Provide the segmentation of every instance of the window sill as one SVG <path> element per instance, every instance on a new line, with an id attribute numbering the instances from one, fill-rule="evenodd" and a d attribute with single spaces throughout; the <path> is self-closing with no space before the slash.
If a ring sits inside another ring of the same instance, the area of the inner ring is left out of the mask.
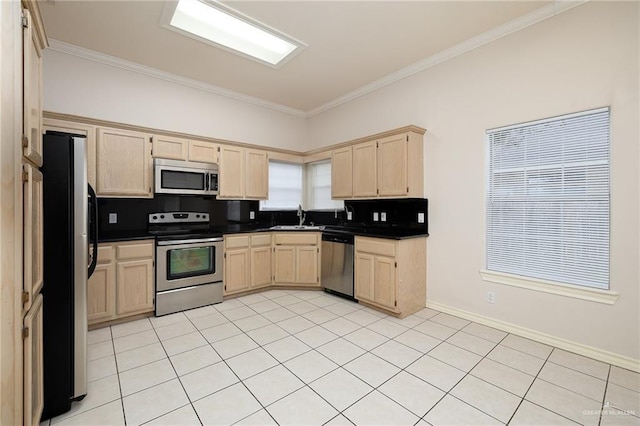
<path id="1" fill-rule="evenodd" d="M 612 305 L 616 302 L 619 297 L 619 293 L 609 290 L 604 290 L 565 284 L 511 274 L 485 270 L 480 271 L 481 278 L 485 281 L 553 294 L 605 304 Z"/>

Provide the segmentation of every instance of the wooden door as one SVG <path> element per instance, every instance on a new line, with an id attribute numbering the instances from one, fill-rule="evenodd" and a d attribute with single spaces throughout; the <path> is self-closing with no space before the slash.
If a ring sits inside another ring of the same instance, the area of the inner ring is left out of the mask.
<path id="1" fill-rule="evenodd" d="M 376 141 L 364 143 L 353 146 L 353 197 L 377 197 L 376 148 Z"/>
<path id="2" fill-rule="evenodd" d="M 97 161 L 96 192 L 98 196 L 151 198 L 153 194 L 152 189 L 152 177 L 153 173 L 151 151 L 151 137 L 145 133 L 106 128 L 98 128 L 96 160 Z"/>
<path id="3" fill-rule="evenodd" d="M 43 215 L 42 210 L 43 200 L 42 196 L 43 174 L 30 164 L 26 162 L 23 166 L 23 179 L 24 183 L 23 202 L 24 221 L 23 226 L 23 253 L 24 259 L 23 296 L 23 312 L 29 310 L 32 302 L 40 291 L 43 284 Z"/>
<path id="4" fill-rule="evenodd" d="M 190 141 L 189 144 L 188 156 L 188 160 L 192 161 L 210 163 L 218 163 L 218 149 L 219 145 L 213 143 L 201 141 Z"/>
<path id="5" fill-rule="evenodd" d="M 296 283 L 296 246 L 276 246 L 274 252 L 274 279 L 275 283 Z"/>
<path id="6" fill-rule="evenodd" d="M 154 307 L 153 294 L 153 282 L 154 268 L 152 259 L 141 259 L 129 261 L 118 261 L 116 278 L 117 288 L 117 298 L 116 311 L 117 315 L 126 315 L 153 311 Z"/>
<path id="7" fill-rule="evenodd" d="M 267 152 L 256 150 L 247 149 L 245 153 L 246 166 L 245 171 L 245 198 L 254 199 L 262 199 L 266 200 L 268 197 L 268 179 L 269 165 Z"/>
<path id="8" fill-rule="evenodd" d="M 407 178 L 407 150 L 408 138 L 407 134 L 401 134 L 381 139 L 378 141 L 377 156 L 378 165 L 377 172 L 378 191 L 379 196 L 402 196 L 406 195 L 408 191 Z"/>
<path id="9" fill-rule="evenodd" d="M 98 264 L 95 269 L 94 273 L 88 281 L 87 288 L 87 303 L 88 323 L 89 325 L 113 319 L 116 313 L 116 269 L 114 261 L 103 264 Z"/>
<path id="10" fill-rule="evenodd" d="M 69 122 L 60 120 L 44 118 L 43 132 L 50 131 L 48 130 L 68 133 L 84 135 L 87 141 L 87 169 L 88 183 L 94 188 L 96 188 L 96 127 L 80 123 Z"/>
<path id="11" fill-rule="evenodd" d="M 250 260 L 248 247 L 240 249 L 226 250 L 225 255 L 224 280 L 224 286 L 225 294 L 230 294 L 249 289 L 250 276 L 249 265 Z"/>
<path id="12" fill-rule="evenodd" d="M 232 146 L 221 146 L 219 154 L 219 191 L 218 198 L 233 198 L 238 199 L 244 197 L 244 148 Z"/>
<path id="13" fill-rule="evenodd" d="M 297 267 L 296 282 L 302 284 L 319 284 L 318 265 L 318 246 L 297 246 L 296 251 Z"/>
<path id="14" fill-rule="evenodd" d="M 382 306 L 389 308 L 391 310 L 395 310 L 396 304 L 396 274 L 395 259 L 393 258 L 382 256 L 374 256 L 374 301 Z"/>
<path id="15" fill-rule="evenodd" d="M 251 270 L 251 287 L 254 288 L 270 285 L 272 281 L 272 251 L 271 246 L 265 246 L 261 247 L 251 247 L 251 258 L 250 262 Z"/>
<path id="16" fill-rule="evenodd" d="M 355 280 L 354 284 L 355 290 L 355 295 L 356 299 L 374 302 L 374 256 L 368 253 L 356 252 L 355 259 L 355 265 L 354 276 Z"/>
<path id="17" fill-rule="evenodd" d="M 37 32 L 33 27 L 32 17 L 28 9 L 23 9 L 24 20 L 23 25 L 23 155 L 40 167 L 42 163 L 42 56 L 41 52 L 42 48 Z"/>
<path id="18" fill-rule="evenodd" d="M 23 425 L 36 426 L 40 425 L 40 420 L 43 408 L 43 297 L 40 293 L 34 301 L 30 310 L 24 318 L 23 329 L 23 369 L 24 373 L 23 402 Z"/>
<path id="19" fill-rule="evenodd" d="M 332 151 L 331 168 L 331 185 L 332 199 L 347 199 L 353 197 L 353 189 L 352 185 L 353 181 L 352 176 L 353 169 L 352 158 L 352 146 Z"/>
<path id="20" fill-rule="evenodd" d="M 167 136 L 154 135 L 152 138 L 152 156 L 155 158 L 160 158 L 180 160 L 187 160 L 189 141 L 183 139 Z"/>

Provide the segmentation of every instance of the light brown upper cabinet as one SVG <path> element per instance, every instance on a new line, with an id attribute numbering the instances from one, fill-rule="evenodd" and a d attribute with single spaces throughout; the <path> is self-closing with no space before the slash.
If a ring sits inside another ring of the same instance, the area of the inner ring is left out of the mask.
<path id="1" fill-rule="evenodd" d="M 366 199 L 383 198 L 424 197 L 423 139 L 424 129 L 413 126 L 409 126 L 404 128 L 357 140 L 353 145 L 334 150 L 332 154 L 332 198 L 339 199 Z"/>
<path id="2" fill-rule="evenodd" d="M 353 197 L 352 176 L 352 147 L 347 147 L 335 150 L 333 150 L 331 158 L 331 170 L 332 172 L 331 183 L 332 199 L 347 199 Z"/>
<path id="3" fill-rule="evenodd" d="M 151 137 L 146 133 L 101 127 L 97 131 L 96 164 L 96 192 L 98 196 L 152 198 L 153 194 L 152 188 L 153 172 L 151 152 Z"/>
<path id="4" fill-rule="evenodd" d="M 83 135 L 87 138 L 87 165 L 88 183 L 95 188 L 96 178 L 96 127 L 91 125 L 60 120 L 57 119 L 45 118 L 43 124 L 43 133 L 50 130 L 55 131 Z"/>
<path id="5" fill-rule="evenodd" d="M 161 135 L 155 135 L 152 137 L 153 143 L 153 149 L 152 154 L 154 158 L 161 158 L 190 161 L 212 163 L 218 163 L 218 145 L 214 143 L 203 141 L 196 141 Z"/>
<path id="6" fill-rule="evenodd" d="M 376 197 L 377 193 L 376 166 L 376 142 L 372 141 L 353 146 L 353 198 L 367 198 Z"/>
<path id="7" fill-rule="evenodd" d="M 40 34 L 34 28 L 31 12 L 27 9 L 23 9 L 23 125 L 23 155 L 40 167 L 42 163 L 42 50 L 45 46 Z"/>
<path id="8" fill-rule="evenodd" d="M 265 151 L 256 150 L 227 145 L 221 145 L 219 153 L 219 189 L 218 198 L 229 199 L 267 199 L 268 195 L 268 153 Z"/>

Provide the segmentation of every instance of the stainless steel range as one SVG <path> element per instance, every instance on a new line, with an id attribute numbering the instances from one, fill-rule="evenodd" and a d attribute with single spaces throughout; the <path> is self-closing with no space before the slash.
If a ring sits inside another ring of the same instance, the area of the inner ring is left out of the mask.
<path id="1" fill-rule="evenodd" d="M 209 213 L 191 212 L 163 212 L 149 214 L 149 233 L 156 235 L 156 284 L 155 315 L 159 316 L 216 303 L 223 302 L 223 235 L 209 232 Z"/>

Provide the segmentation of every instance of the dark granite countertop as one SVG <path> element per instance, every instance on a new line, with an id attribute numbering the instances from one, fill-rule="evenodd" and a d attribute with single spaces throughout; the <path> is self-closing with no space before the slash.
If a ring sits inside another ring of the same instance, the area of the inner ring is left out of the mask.
<path id="1" fill-rule="evenodd" d="M 363 227 L 349 226 L 327 225 L 324 230 L 312 229 L 294 229 L 290 230 L 282 229 L 271 229 L 271 227 L 263 224 L 231 224 L 212 228 L 211 232 L 218 232 L 224 234 L 268 232 L 331 232 L 359 236 L 400 240 L 414 238 L 428 237 L 428 234 L 421 230 L 392 227 Z M 98 241 L 102 243 L 107 242 L 134 240 L 152 239 L 156 237 L 150 234 L 146 230 L 132 230 L 116 232 L 109 232 L 107 235 L 99 234 Z"/>

